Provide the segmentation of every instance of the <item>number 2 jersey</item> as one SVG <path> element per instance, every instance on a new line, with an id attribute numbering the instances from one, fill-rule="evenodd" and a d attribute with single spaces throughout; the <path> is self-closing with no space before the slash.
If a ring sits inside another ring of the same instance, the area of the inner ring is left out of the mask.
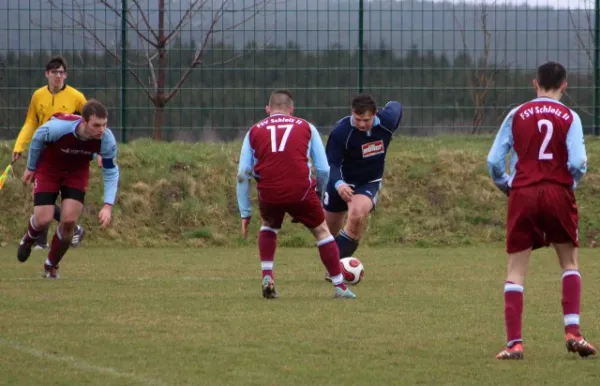
<path id="1" fill-rule="evenodd" d="M 543 97 L 534 99 L 512 110 L 504 120 L 488 155 L 488 166 L 489 172 L 496 186 L 503 191 L 547 182 L 574 188 L 587 170 L 587 158 L 581 120 L 578 114 L 557 100 Z M 506 156 L 511 150 L 510 167 L 510 174 L 506 173 Z"/>
<path id="2" fill-rule="evenodd" d="M 265 202 L 276 203 L 289 203 L 301 201 L 306 197 L 310 189 L 315 188 L 315 181 L 311 174 L 311 159 L 315 166 L 316 174 L 316 185 L 319 191 L 324 191 L 329 175 L 329 169 L 323 143 L 315 126 L 301 118 L 280 114 L 275 114 L 253 125 L 246 135 L 242 146 L 238 171 L 238 203 L 242 217 L 250 217 L 249 179 L 254 178 L 257 182 L 257 187 L 259 199 Z"/>

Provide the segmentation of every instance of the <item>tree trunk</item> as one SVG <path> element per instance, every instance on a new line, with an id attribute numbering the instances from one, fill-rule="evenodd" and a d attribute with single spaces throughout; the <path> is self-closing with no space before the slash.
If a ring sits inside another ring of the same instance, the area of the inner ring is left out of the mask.
<path id="1" fill-rule="evenodd" d="M 154 104 L 154 110 L 153 129 L 152 136 L 153 140 L 162 141 L 162 130 L 164 119 L 164 105 L 160 104 Z"/>
<path id="2" fill-rule="evenodd" d="M 165 95 L 166 71 L 166 46 L 165 23 L 165 0 L 159 0 L 159 9 L 158 44 L 157 48 L 159 56 L 158 60 L 157 79 L 156 84 L 157 88 L 155 97 L 153 101 L 155 109 L 154 118 L 154 124 L 152 138 L 158 141 L 162 140 L 162 129 L 164 121 Z"/>

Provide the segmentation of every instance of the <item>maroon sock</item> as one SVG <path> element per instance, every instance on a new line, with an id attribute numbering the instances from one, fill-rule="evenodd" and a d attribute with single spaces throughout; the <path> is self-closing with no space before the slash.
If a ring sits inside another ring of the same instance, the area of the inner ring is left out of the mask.
<path id="1" fill-rule="evenodd" d="M 505 322 L 507 338 L 507 345 L 510 346 L 514 343 L 522 342 L 522 324 L 523 302 L 523 286 L 507 281 L 504 287 L 505 311 Z"/>
<path id="2" fill-rule="evenodd" d="M 323 264 L 326 268 L 334 285 L 335 286 L 345 290 L 346 286 L 343 281 L 343 276 L 341 270 L 340 256 L 338 247 L 333 236 L 330 236 L 317 243 L 321 260 Z"/>
<path id="3" fill-rule="evenodd" d="M 48 257 L 46 264 L 51 266 L 58 267 L 58 265 L 69 248 L 70 246 L 70 240 L 63 240 L 61 235 L 60 228 L 58 228 L 52 239 L 49 252 Z"/>
<path id="4" fill-rule="evenodd" d="M 25 242 L 31 244 L 40 237 L 40 235 L 44 232 L 44 228 L 37 229 L 34 225 L 34 216 L 32 216 L 29 221 L 28 224 L 28 228 L 27 232 L 25 236 Z"/>
<path id="5" fill-rule="evenodd" d="M 565 329 L 565 333 L 571 333 L 579 337 L 580 333 L 579 329 L 580 317 L 581 277 L 580 272 L 576 270 L 568 270 L 562 273 L 562 304 Z"/>
<path id="6" fill-rule="evenodd" d="M 260 259 L 261 263 L 262 277 L 269 276 L 274 279 L 273 273 L 274 261 L 274 256 L 276 248 L 277 240 L 277 232 L 278 230 L 264 226 L 262 226 L 259 233 L 258 239 L 258 243 Z"/>

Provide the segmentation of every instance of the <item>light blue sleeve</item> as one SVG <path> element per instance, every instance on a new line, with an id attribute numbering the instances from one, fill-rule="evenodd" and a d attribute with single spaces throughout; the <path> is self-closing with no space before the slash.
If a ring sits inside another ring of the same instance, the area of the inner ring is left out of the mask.
<path id="1" fill-rule="evenodd" d="M 567 135 L 566 142 L 568 153 L 568 159 L 567 166 L 570 173 L 574 179 L 574 183 L 573 188 L 575 188 L 587 170 L 587 156 L 584 141 L 584 137 L 581 119 L 574 111 L 573 113 L 573 121 Z"/>
<path id="2" fill-rule="evenodd" d="M 250 179 L 254 176 L 253 167 L 255 163 L 254 151 L 251 147 L 249 139 L 249 131 L 245 137 L 242 145 L 237 176 L 237 196 L 239 211 L 240 209 L 241 218 L 247 218 L 252 215 L 250 196 Z"/>
<path id="3" fill-rule="evenodd" d="M 309 151 L 310 157 L 315 167 L 317 178 L 317 189 L 322 195 L 325 191 L 329 176 L 329 170 L 330 170 L 324 146 L 320 134 L 314 125 L 310 124 L 311 132 L 311 138 L 309 144 Z"/>
<path id="4" fill-rule="evenodd" d="M 116 164 L 117 148 L 116 140 L 112 132 L 108 128 L 102 137 L 100 155 L 102 158 L 102 169 L 104 185 L 104 204 L 114 205 L 118 187 L 118 183 L 120 174 L 118 165 Z"/>
<path id="5" fill-rule="evenodd" d="M 29 147 L 27 167 L 28 170 L 33 171 L 36 169 L 41 153 L 45 146 L 47 144 L 55 142 L 66 134 L 72 132 L 80 121 L 65 121 L 56 119 L 52 119 L 36 129 Z"/>
<path id="6" fill-rule="evenodd" d="M 510 112 L 502 123 L 487 157 L 488 172 L 494 183 L 500 190 L 506 194 L 508 194 L 510 178 L 506 171 L 506 157 L 513 145 L 512 128 L 512 123 L 514 115 L 518 108 L 515 108 Z"/>

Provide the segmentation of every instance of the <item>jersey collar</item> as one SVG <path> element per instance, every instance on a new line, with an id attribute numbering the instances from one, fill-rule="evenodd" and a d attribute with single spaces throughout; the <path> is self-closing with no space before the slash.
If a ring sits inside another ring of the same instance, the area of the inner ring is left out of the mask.
<path id="1" fill-rule="evenodd" d="M 56 92 L 58 93 L 66 89 L 67 85 L 66 82 L 61 89 Z M 51 93 L 53 92 L 50 89 L 49 85 L 47 85 L 47 90 Z"/>
<path id="2" fill-rule="evenodd" d="M 369 130 L 369 131 L 373 129 L 375 127 L 380 125 L 380 120 L 378 116 L 376 115 L 374 118 L 372 127 Z M 353 128 L 356 129 L 356 127 L 354 123 L 354 120 L 352 116 L 350 116 L 350 123 Z"/>
<path id="3" fill-rule="evenodd" d="M 558 103 L 562 105 L 564 105 L 562 102 L 556 99 L 548 97 L 537 97 L 533 99 L 532 102 L 546 101 L 551 102 Z"/>

